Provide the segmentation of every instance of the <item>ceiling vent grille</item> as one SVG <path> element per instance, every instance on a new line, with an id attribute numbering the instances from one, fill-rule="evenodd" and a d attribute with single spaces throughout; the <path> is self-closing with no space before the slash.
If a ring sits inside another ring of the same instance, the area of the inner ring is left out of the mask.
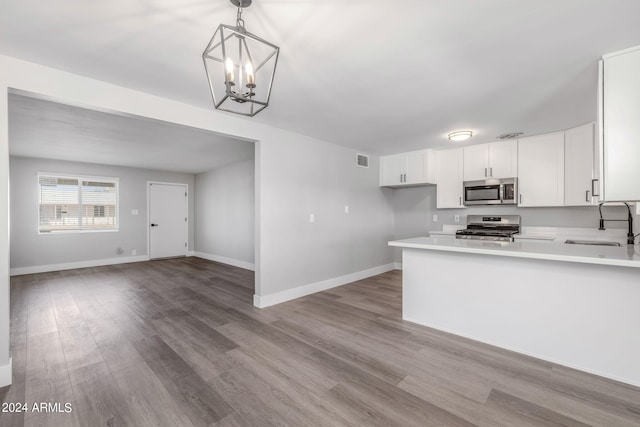
<path id="1" fill-rule="evenodd" d="M 357 153 L 357 166 L 362 167 L 368 168 L 369 166 L 369 156 Z"/>
<path id="2" fill-rule="evenodd" d="M 498 136 L 496 138 L 500 140 L 505 140 L 517 138 L 524 134 L 522 133 L 524 132 L 514 132 L 510 133 L 505 133 Z"/>

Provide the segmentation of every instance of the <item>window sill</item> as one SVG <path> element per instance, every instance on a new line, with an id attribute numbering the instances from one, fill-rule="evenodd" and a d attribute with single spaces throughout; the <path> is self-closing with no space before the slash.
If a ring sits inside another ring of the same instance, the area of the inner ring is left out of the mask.
<path id="1" fill-rule="evenodd" d="M 76 234 L 99 233 L 104 233 L 119 232 L 119 229 L 110 229 L 106 230 L 62 230 L 42 231 L 38 230 L 38 235 L 51 235 L 72 234 Z"/>

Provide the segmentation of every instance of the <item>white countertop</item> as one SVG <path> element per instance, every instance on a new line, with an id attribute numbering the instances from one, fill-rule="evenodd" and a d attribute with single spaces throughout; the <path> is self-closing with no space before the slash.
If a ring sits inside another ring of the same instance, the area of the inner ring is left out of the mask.
<path id="1" fill-rule="evenodd" d="M 626 244 L 626 229 L 609 229 L 602 231 L 595 228 L 556 227 L 522 226 L 519 234 L 514 235 L 514 240 L 519 241 L 526 240 L 564 243 L 567 239 L 604 241 L 614 241 L 622 244 Z M 455 237 L 456 230 L 466 228 L 466 226 L 458 224 L 452 225 L 444 224 L 442 230 L 428 231 L 430 237 Z"/>
<path id="2" fill-rule="evenodd" d="M 404 248 L 422 249 L 464 253 L 486 254 L 490 255 L 501 256 L 551 260 L 582 263 L 608 265 L 640 268 L 640 245 L 624 245 L 620 247 L 567 244 L 558 242 L 530 242 L 526 241 L 512 242 L 500 242 L 460 239 L 453 239 L 449 237 L 417 237 L 408 239 L 389 242 L 389 246 Z"/>

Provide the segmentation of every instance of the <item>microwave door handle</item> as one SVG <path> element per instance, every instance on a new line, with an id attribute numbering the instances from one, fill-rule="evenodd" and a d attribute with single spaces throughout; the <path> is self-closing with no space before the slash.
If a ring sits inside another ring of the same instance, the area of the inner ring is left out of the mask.
<path id="1" fill-rule="evenodd" d="M 500 184 L 499 187 L 499 195 L 500 203 L 504 203 L 504 184 Z"/>

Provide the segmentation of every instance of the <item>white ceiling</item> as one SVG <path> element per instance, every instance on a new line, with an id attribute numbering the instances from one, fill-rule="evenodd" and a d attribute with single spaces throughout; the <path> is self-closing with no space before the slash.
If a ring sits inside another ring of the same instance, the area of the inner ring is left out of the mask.
<path id="1" fill-rule="evenodd" d="M 114 165 L 197 174 L 232 163 L 253 158 L 254 152 L 254 143 L 229 137 L 200 129 L 144 118 L 107 113 L 9 93 L 9 127 L 10 139 L 9 150 L 11 155 Z"/>
<path id="2" fill-rule="evenodd" d="M 416 148 L 448 146 L 445 135 L 455 129 L 473 129 L 476 135 L 471 142 L 490 141 L 503 132 L 521 131 L 531 135 L 568 128 L 595 119 L 597 64 L 600 55 L 640 44 L 640 0 L 376 0 L 255 0 L 244 14 L 247 29 L 282 47 L 270 107 L 252 119 L 369 152 L 390 153 Z M 23 0 L 3 2 L 0 18 L 0 53 L 32 61 L 206 108 L 212 108 L 200 54 L 219 23 L 234 24 L 235 8 L 226 0 L 113 0 L 106 2 L 88 2 L 84 0 L 62 0 L 51 2 Z"/>

